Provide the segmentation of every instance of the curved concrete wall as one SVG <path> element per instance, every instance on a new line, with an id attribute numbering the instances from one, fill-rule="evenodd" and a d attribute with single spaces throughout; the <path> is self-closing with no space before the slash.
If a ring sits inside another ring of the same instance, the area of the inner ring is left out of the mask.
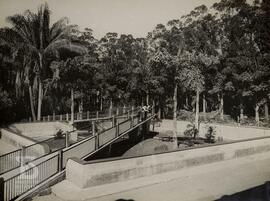
<path id="1" fill-rule="evenodd" d="M 73 129 L 73 127 L 67 123 L 57 122 L 34 122 L 32 123 L 16 123 L 9 126 L 9 128 L 15 132 L 19 133 L 25 136 L 35 139 L 41 139 L 41 140 L 54 136 L 55 133 L 60 129 L 64 131 L 69 131 Z"/>
<path id="2" fill-rule="evenodd" d="M 256 139 L 249 141 L 245 141 L 212 146 L 172 152 L 154 155 L 131 158 L 125 158 L 127 159 L 120 158 L 96 161 L 88 162 L 89 163 L 76 159 L 72 159 L 68 160 L 66 170 L 67 179 L 79 187 L 83 188 L 133 179 L 177 170 L 184 169 L 205 164 L 215 163 L 227 160 L 236 160 L 240 158 L 261 153 L 270 151 L 270 138 L 266 138 L 262 139 Z"/>
<path id="3" fill-rule="evenodd" d="M 36 144 L 27 150 L 29 151 L 25 154 L 29 154 L 32 156 L 38 157 L 46 154 L 47 152 L 48 154 L 49 148 L 45 145 L 37 144 L 35 143 L 37 142 L 35 141 L 20 135 L 12 132 L 5 129 L 1 129 L 1 139 L 7 143 L 15 146 L 19 149 L 23 147 L 26 147 L 35 144 Z"/>
<path id="4" fill-rule="evenodd" d="M 200 125 L 200 136 L 203 137 L 207 131 L 207 127 L 211 126 L 215 127 L 217 137 L 221 137 L 226 140 L 240 140 L 249 139 L 257 137 L 261 137 L 270 136 L 270 129 L 264 128 L 249 127 L 233 125 L 212 124 L 208 124 L 202 123 Z M 169 130 L 172 130 L 173 126 L 173 120 L 162 120 L 161 126 L 159 127 L 155 127 L 155 131 L 161 132 L 165 132 Z M 179 135 L 183 135 L 183 133 L 186 129 L 188 124 L 190 124 L 190 122 L 186 121 L 177 121 L 177 130 Z"/>

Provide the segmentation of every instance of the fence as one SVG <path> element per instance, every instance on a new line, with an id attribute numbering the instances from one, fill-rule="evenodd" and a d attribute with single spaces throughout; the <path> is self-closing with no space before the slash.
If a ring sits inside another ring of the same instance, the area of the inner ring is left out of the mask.
<path id="1" fill-rule="evenodd" d="M 66 163 L 69 158 L 74 157 L 83 158 L 98 150 L 103 147 L 117 139 L 127 131 L 145 123 L 151 119 L 147 118 L 144 122 L 139 123 L 139 117 L 132 115 L 130 118 L 106 130 L 101 133 L 98 133 L 93 136 L 79 142 L 71 146 L 57 152 L 52 153 L 46 156 L 45 160 L 38 164 L 34 165 L 29 162 L 30 168 L 29 168 L 8 179 L 4 180 L 0 177 L 0 201 L 9 201 L 15 198 L 28 191 L 60 172 L 65 168 Z"/>
<path id="2" fill-rule="evenodd" d="M 125 113 L 128 111 L 133 109 L 133 107 L 119 107 L 115 108 L 110 108 L 106 110 L 102 111 L 98 111 L 90 112 L 90 111 L 78 113 L 74 113 L 73 116 L 73 120 L 82 120 L 98 118 L 102 118 L 115 115 L 120 115 Z M 61 114 L 57 115 L 53 114 L 53 115 L 42 116 L 40 121 L 69 121 L 72 119 L 72 115 L 71 113 L 67 113 L 65 114 Z M 29 118 L 29 122 L 33 121 L 31 120 L 33 119 Z"/>
<path id="3" fill-rule="evenodd" d="M 49 144 L 56 139 L 55 138 L 52 138 L 45 140 L 14 151 L 0 156 L 0 175 L 20 167 L 22 163 L 28 163 L 39 158 L 48 154 L 51 152 L 53 152 L 57 151 L 66 147 L 65 143 L 61 145 L 60 145 L 55 149 L 50 148 L 48 144 Z M 113 122 L 111 126 L 111 127 L 122 122 L 126 120 L 126 118 L 130 116 L 138 111 L 138 108 L 132 108 L 132 110 L 126 110 L 129 108 L 122 108 L 122 110 L 117 108 L 113 114 L 118 114 L 118 116 L 114 116 L 102 119 L 99 119 L 95 120 L 97 123 L 101 128 L 100 123 L 104 122 L 109 120 Z M 90 121 L 90 125 L 87 125 L 83 127 L 78 128 L 80 129 L 84 129 L 88 128 L 89 132 L 90 133 L 92 129 L 92 125 Z M 69 134 L 70 134 L 77 131 L 78 130 L 73 130 L 68 133 Z M 85 116 L 90 118 L 90 115 Z M 104 130 L 105 129 L 100 130 L 103 132 Z"/>

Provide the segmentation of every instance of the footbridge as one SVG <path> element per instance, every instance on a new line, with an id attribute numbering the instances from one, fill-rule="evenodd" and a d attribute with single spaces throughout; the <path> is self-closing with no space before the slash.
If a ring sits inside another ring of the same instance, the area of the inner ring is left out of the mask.
<path id="1" fill-rule="evenodd" d="M 87 130 L 89 130 L 90 136 L 78 142 L 42 156 L 26 162 L 19 167 L 0 175 L 0 201 L 8 201 L 17 199 L 20 200 L 30 192 L 35 189 L 47 184 L 51 179 L 56 177 L 65 173 L 66 164 L 68 160 L 73 157 L 84 159 L 92 155 L 126 135 L 137 135 L 141 132 L 148 131 L 151 120 L 155 117 L 151 112 L 143 114 L 139 110 L 130 112 L 128 111 L 124 118 L 118 118 L 112 117 L 111 126 L 110 128 L 102 129 L 98 129 L 98 124 L 102 122 L 91 121 L 92 128 Z M 82 120 L 76 122 L 86 122 Z M 71 131 L 69 135 L 73 133 L 75 131 Z M 131 132 L 136 130 L 139 132 Z"/>

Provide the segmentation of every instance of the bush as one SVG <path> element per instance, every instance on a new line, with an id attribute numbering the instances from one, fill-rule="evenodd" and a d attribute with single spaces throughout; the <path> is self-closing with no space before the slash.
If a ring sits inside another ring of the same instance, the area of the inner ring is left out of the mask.
<path id="1" fill-rule="evenodd" d="M 207 133 L 205 135 L 206 140 L 204 140 L 208 143 L 214 143 L 216 141 L 215 138 L 216 132 L 214 127 L 213 126 L 209 126 L 207 130 Z"/>
<path id="2" fill-rule="evenodd" d="M 55 139 L 63 139 L 65 135 L 64 133 L 60 128 L 55 134 Z"/>
<path id="3" fill-rule="evenodd" d="M 199 132 L 194 123 L 190 123 L 192 124 L 188 124 L 187 127 L 187 128 L 184 132 L 184 134 L 186 137 L 196 139 L 196 136 L 197 138 Z"/>

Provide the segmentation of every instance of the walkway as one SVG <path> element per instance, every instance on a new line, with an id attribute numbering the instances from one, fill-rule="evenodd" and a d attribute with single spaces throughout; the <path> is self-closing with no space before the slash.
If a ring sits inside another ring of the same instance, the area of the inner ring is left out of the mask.
<path id="1" fill-rule="evenodd" d="M 33 201 L 65 201 L 69 200 L 106 201 L 159 201 L 208 201 L 217 199 L 224 195 L 238 192 L 263 184 L 265 181 L 270 180 L 270 171 L 269 167 L 270 163 L 270 156 L 263 154 L 257 154 L 257 155 L 216 163 L 200 166 L 178 171 L 143 178 L 96 187 L 82 190 L 75 186 L 69 182 L 60 183 L 53 187 L 53 191 L 57 196 L 53 195 L 37 197 Z"/>

